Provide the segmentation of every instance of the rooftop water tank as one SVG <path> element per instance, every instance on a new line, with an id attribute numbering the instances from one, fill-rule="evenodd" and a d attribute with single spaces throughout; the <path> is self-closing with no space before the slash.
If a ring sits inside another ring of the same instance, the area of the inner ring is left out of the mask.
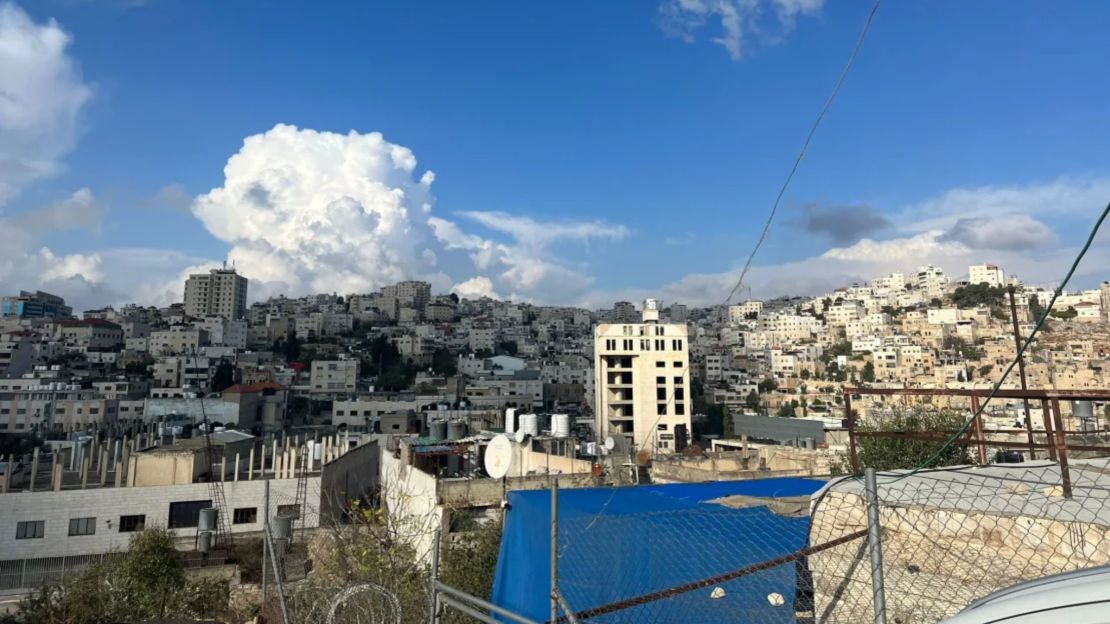
<path id="1" fill-rule="evenodd" d="M 551 430 L 552 436 L 559 438 L 565 438 L 570 436 L 570 419 L 568 414 L 553 414 L 551 418 Z"/>
<path id="2" fill-rule="evenodd" d="M 505 432 L 508 434 L 514 433 L 516 429 L 517 423 L 516 413 L 518 409 L 510 407 L 506 409 L 505 416 Z"/>
<path id="3" fill-rule="evenodd" d="M 203 508 L 199 511 L 199 515 L 197 528 L 199 532 L 210 531 L 215 531 L 216 527 L 218 510 L 215 508 Z"/>
<path id="4" fill-rule="evenodd" d="M 447 423 L 444 421 L 433 421 L 430 425 L 429 429 L 430 431 L 430 438 L 434 441 L 442 441 L 447 439 Z"/>
<path id="5" fill-rule="evenodd" d="M 536 414 L 531 413 L 529 414 L 524 414 L 520 416 L 520 428 L 526 435 L 533 436 L 538 435 L 538 418 Z"/>
<path id="6" fill-rule="evenodd" d="M 452 440 L 450 441 L 458 440 L 465 437 L 467 433 L 467 426 L 465 422 L 461 421 L 451 421 L 447 423 L 447 440 Z"/>
<path id="7" fill-rule="evenodd" d="M 1093 403 L 1088 400 L 1076 400 L 1072 402 L 1072 409 L 1073 417 L 1085 419 L 1094 417 Z"/>

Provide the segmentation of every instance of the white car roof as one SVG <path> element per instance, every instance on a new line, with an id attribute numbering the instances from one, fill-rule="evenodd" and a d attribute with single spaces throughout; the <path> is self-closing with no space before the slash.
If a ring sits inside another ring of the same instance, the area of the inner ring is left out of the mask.
<path id="1" fill-rule="evenodd" d="M 998 591 L 974 602 L 954 617 L 946 620 L 944 624 L 985 624 L 999 622 L 1010 624 L 1099 624 L 1110 622 L 1110 565 L 1054 575 L 1021 583 Z"/>

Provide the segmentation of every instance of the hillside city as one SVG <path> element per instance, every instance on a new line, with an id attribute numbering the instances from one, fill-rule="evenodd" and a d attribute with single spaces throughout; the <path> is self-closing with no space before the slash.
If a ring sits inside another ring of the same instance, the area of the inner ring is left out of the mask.
<path id="1" fill-rule="evenodd" d="M 532 549 L 506 558 L 501 534 L 543 540 L 532 490 L 557 491 L 595 516 L 583 546 L 589 553 L 631 536 L 593 528 L 615 497 L 646 512 L 691 504 L 758 505 L 743 530 L 801 547 L 803 529 L 838 545 L 850 527 L 878 526 L 840 518 L 838 504 L 863 498 L 846 490 L 785 528 L 776 517 L 800 495 L 808 502 L 831 475 L 881 468 L 978 463 L 983 468 L 1029 465 L 1020 485 L 960 500 L 965 525 L 947 540 L 972 540 L 982 561 L 1034 557 L 1044 541 L 1017 527 L 998 543 L 979 527 L 1000 517 L 963 509 L 974 501 L 1020 499 L 1047 481 L 1045 496 L 1073 497 L 1088 461 L 1077 454 L 1104 432 L 1110 352 L 1110 287 L 1062 292 L 1025 283 L 985 263 L 954 277 L 931 265 L 820 294 L 701 308 L 652 299 L 596 310 L 434 294 L 429 283 L 405 280 L 374 292 L 249 301 L 250 281 L 228 266 L 188 276 L 180 303 L 73 311 L 61 297 L 39 291 L 6 295 L 0 303 L 0 496 L 0 591 L 16 592 L 18 613 L 37 619 L 43 612 L 96 613 L 95 622 L 129 619 L 139 597 L 117 603 L 79 588 L 104 574 L 129 574 L 153 558 L 176 571 L 153 591 L 172 613 L 232 621 L 316 621 L 321 600 L 355 609 L 348 592 L 369 579 L 406 622 L 424 621 L 428 597 L 454 590 L 484 609 L 510 608 L 537 618 L 547 604 L 534 593 L 512 594 L 548 556 Z M 827 588 L 843 575 L 845 551 L 810 559 L 796 610 L 834 604 L 841 622 L 865 620 L 871 603 L 847 600 Z M 1002 395 L 980 414 L 979 401 L 992 389 L 1043 315 L 1047 319 L 1024 356 L 1022 374 L 1010 374 L 1000 388 L 1035 393 Z M 931 621 L 953 614 L 967 603 L 959 597 L 916 609 Z M 940 443 L 966 422 L 974 422 L 975 443 Z M 977 595 L 1023 577 L 986 575 Z M 933 578 L 946 588 L 953 563 L 939 556 Z M 715 570 L 712 558 L 696 558 L 695 577 Z M 913 520 L 914 531 L 932 528 L 936 515 Z M 758 562 L 763 546 L 738 552 L 747 561 Z M 1037 522 L 1068 522 L 1046 511 Z M 1052 391 L 1075 399 L 1062 408 Z M 690 489 L 643 490 L 631 484 Z M 772 498 L 751 499 L 769 485 Z M 884 444 L 881 436 L 911 436 Z M 609 499 L 590 498 L 599 486 Z"/>
<path id="2" fill-rule="evenodd" d="M 564 413 L 571 416 L 579 439 L 598 443 L 614 431 L 598 417 L 599 377 L 595 368 L 603 342 L 599 327 L 640 323 L 645 313 L 632 302 L 616 302 L 611 309 L 590 310 L 433 294 L 428 282 L 410 281 L 387 286 L 374 293 L 273 298 L 247 305 L 249 281 L 227 267 L 188 278 L 182 302 L 161 308 L 134 305 L 74 312 L 59 298 L 44 292 L 21 292 L 3 297 L 0 342 L 0 432 L 50 437 L 74 431 L 118 432 L 179 417 L 196 426 L 203 420 L 257 435 L 306 426 L 328 426 L 357 433 L 382 433 L 382 417 L 447 409 Z M 730 415 L 740 413 L 837 421 L 844 417 L 841 388 L 863 384 L 894 387 L 941 388 L 989 387 L 1016 353 L 1007 288 L 1012 286 L 1019 333 L 1025 337 L 1052 296 L 1052 290 L 1024 284 L 995 265 L 971 266 L 959 280 L 930 265 L 911 273 L 893 273 L 817 296 L 744 301 L 725 307 L 691 308 L 679 302 L 667 302 L 651 313 L 660 325 L 678 327 L 689 344 L 680 362 L 691 388 L 676 399 L 689 442 L 733 434 Z M 1049 331 L 1038 338 L 1025 366 L 1029 387 L 1083 389 L 1110 386 L 1110 283 L 1099 288 L 1060 293 L 1049 317 Z M 682 450 L 642 436 L 630 441 L 655 453 Z M 427 417 L 405 429 L 426 427 Z M 1005 386 L 1018 387 L 1015 374 Z"/>

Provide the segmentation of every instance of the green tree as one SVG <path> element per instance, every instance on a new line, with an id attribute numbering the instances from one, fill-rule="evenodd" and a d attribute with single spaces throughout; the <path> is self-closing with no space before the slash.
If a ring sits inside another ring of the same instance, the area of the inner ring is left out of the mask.
<path id="1" fill-rule="evenodd" d="M 1032 320 L 1037 321 L 1044 316 L 1045 310 L 1044 306 L 1040 302 L 1036 294 L 1029 297 L 1029 305 L 1030 315 L 1032 316 Z"/>
<path id="2" fill-rule="evenodd" d="M 495 570 L 500 549 L 502 530 L 499 522 L 493 521 L 460 531 L 453 529 L 452 539 L 447 544 L 443 551 L 440 564 L 442 580 L 446 584 L 480 598 L 487 600 L 491 599 Z M 474 621 L 449 609 L 446 619 L 448 623 Z"/>
<path id="3" fill-rule="evenodd" d="M 108 559 L 56 584 L 45 586 L 22 601 L 11 621 L 20 624 L 105 624 L 167 618 L 171 615 L 186 618 L 221 618 L 227 615 L 230 591 L 227 581 L 214 579 L 192 580 L 186 576 L 182 554 L 174 546 L 174 536 L 164 529 L 148 529 L 133 535 L 127 552 Z"/>
<path id="4" fill-rule="evenodd" d="M 518 345 L 516 341 L 512 340 L 498 342 L 497 349 L 498 354 L 510 355 L 511 356 L 516 356 L 518 352 Z"/>
<path id="5" fill-rule="evenodd" d="M 745 403 L 746 407 L 753 409 L 757 409 L 760 405 L 760 401 L 758 393 L 754 389 L 747 394 L 745 399 Z"/>
<path id="6" fill-rule="evenodd" d="M 235 376 L 236 368 L 232 363 L 225 360 L 221 360 L 215 371 L 210 387 L 212 392 L 221 392 L 235 384 Z"/>
<path id="7" fill-rule="evenodd" d="M 869 383 L 874 382 L 876 378 L 875 369 L 873 363 L 869 361 L 864 366 L 861 375 L 861 381 Z"/>
<path id="8" fill-rule="evenodd" d="M 1005 303 L 1006 291 L 1005 287 L 991 286 L 985 283 L 980 283 L 957 287 L 952 294 L 952 301 L 958 308 L 972 308 L 982 306 L 1001 306 Z"/>
<path id="9" fill-rule="evenodd" d="M 795 407 L 791 404 L 783 403 L 778 409 L 776 413 L 778 417 L 790 418 L 795 417 Z"/>
<path id="10" fill-rule="evenodd" d="M 435 350 L 432 357 L 432 369 L 437 375 L 446 376 L 454 376 L 457 372 L 457 360 L 454 354 L 450 350 L 440 347 Z"/>
<path id="11" fill-rule="evenodd" d="M 863 436 L 858 438 L 860 464 L 864 467 L 872 467 L 878 470 L 910 469 L 917 467 L 937 467 L 970 463 L 970 457 L 965 446 L 958 444 L 945 445 L 946 440 L 964 427 L 967 417 L 964 413 L 952 410 L 916 409 L 896 409 L 887 417 L 859 423 L 859 431 L 913 434 L 932 434 L 936 439 L 920 440 L 891 437 L 876 438 Z"/>
<path id="12" fill-rule="evenodd" d="M 283 349 L 284 356 L 287 362 L 297 361 L 301 353 L 301 349 L 300 342 L 295 332 L 289 332 L 284 342 Z"/>
<path id="13" fill-rule="evenodd" d="M 777 390 L 778 386 L 777 382 L 772 378 L 771 378 L 760 381 L 758 384 L 758 388 L 760 393 L 768 393 Z"/>
<path id="14" fill-rule="evenodd" d="M 1074 307 L 1069 306 L 1066 310 L 1053 310 L 1050 314 L 1052 317 L 1063 320 L 1071 320 L 1077 317 L 1077 312 Z"/>
<path id="15" fill-rule="evenodd" d="M 804 380 L 808 380 L 811 376 L 811 372 L 807 369 L 803 369 L 800 374 L 800 378 Z"/>

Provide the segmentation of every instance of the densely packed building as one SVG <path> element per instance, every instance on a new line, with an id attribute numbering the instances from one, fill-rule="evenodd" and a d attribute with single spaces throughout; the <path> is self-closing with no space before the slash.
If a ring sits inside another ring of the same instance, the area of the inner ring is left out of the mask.
<path id="1" fill-rule="evenodd" d="M 971 265 L 966 278 L 955 279 L 933 266 L 881 276 L 816 296 L 742 301 L 712 308 L 618 302 L 610 309 L 590 310 L 434 294 L 428 282 L 406 281 L 369 293 L 276 297 L 246 306 L 247 281 L 227 267 L 188 278 L 182 303 L 159 308 L 134 305 L 85 311 L 77 319 L 62 299 L 48 293 L 24 291 L 5 298 L 0 323 L 0 433 L 54 435 L 80 430 L 122 431 L 167 417 L 210 420 L 259 434 L 299 426 L 339 426 L 365 432 L 380 431 L 384 416 L 418 424 L 434 411 L 496 412 L 511 408 L 533 412 L 570 414 L 581 438 L 600 440 L 621 428 L 635 446 L 647 444 L 619 414 L 637 407 L 654 423 L 658 393 L 668 399 L 680 391 L 684 399 L 667 407 L 668 445 L 651 431 L 655 453 L 677 450 L 673 426 L 681 424 L 690 441 L 713 429 L 706 413 L 751 413 L 835 420 L 843 416 L 841 388 L 852 383 L 931 388 L 983 386 L 992 382 L 1015 353 L 1008 288 L 1012 287 L 1019 332 L 1027 336 L 1053 291 L 1023 284 L 993 264 Z M 1098 289 L 1060 292 L 1050 317 L 1050 331 L 1039 338 L 1027 358 L 1028 385 L 1040 388 L 1104 388 L 1110 371 L 1110 283 Z M 662 376 L 663 385 L 613 387 L 609 369 L 595 371 L 599 357 L 609 362 L 630 339 L 636 354 L 662 340 L 681 356 L 664 375 L 640 374 L 646 384 Z M 617 395 L 630 403 L 618 405 L 608 400 Z M 664 334 L 625 336 L 642 330 Z"/>

